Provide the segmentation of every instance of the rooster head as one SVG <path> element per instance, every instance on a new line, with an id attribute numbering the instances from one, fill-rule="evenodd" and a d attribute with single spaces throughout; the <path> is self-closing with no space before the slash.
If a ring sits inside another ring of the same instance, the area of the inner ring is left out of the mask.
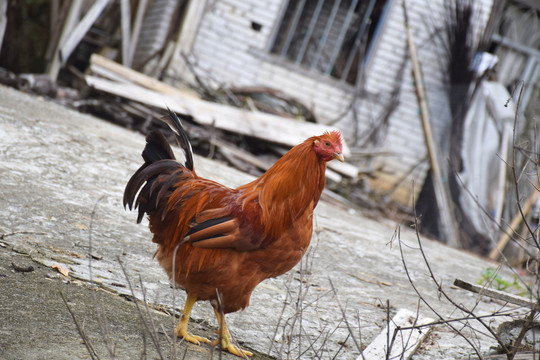
<path id="1" fill-rule="evenodd" d="M 315 138 L 313 148 L 318 157 L 322 160 L 326 161 L 330 161 L 336 159 L 342 162 L 345 160 L 342 153 L 342 137 L 340 132 L 336 130 L 330 132 L 326 132 L 322 135 Z"/>

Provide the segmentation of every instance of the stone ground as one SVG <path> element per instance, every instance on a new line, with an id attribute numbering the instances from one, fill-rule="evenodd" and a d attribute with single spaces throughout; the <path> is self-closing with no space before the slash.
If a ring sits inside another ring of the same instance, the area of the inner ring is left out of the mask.
<path id="1" fill-rule="evenodd" d="M 159 358 L 160 354 L 151 338 L 155 337 L 164 359 L 175 351 L 178 358 L 195 359 L 219 358 L 221 354 L 207 346 L 171 344 L 169 338 L 175 322 L 174 316 L 183 305 L 184 293 L 172 290 L 165 275 L 152 256 L 155 249 L 145 222 L 136 225 L 136 214 L 124 210 L 121 203 L 124 185 L 143 160 L 139 157 L 145 142 L 142 135 L 0 85 L 0 359 L 61 359 L 90 358 L 61 294 L 100 358 L 111 358 L 107 344 L 119 359 Z M 464 315 L 441 296 L 430 278 L 419 249 L 415 233 L 401 226 L 399 239 L 396 235 L 397 224 L 385 219 L 371 220 L 360 211 L 337 207 L 322 201 L 316 210 L 313 246 L 305 261 L 287 275 L 261 283 L 253 293 L 250 305 L 245 311 L 228 315 L 228 322 L 235 338 L 241 345 L 257 353 L 258 358 L 289 358 L 356 359 L 364 348 L 385 328 L 388 311 L 392 317 L 400 307 L 434 318 L 438 317 L 419 301 L 405 273 L 399 246 L 400 239 L 411 278 L 428 303 L 441 315 L 456 318 Z M 437 279 L 443 282 L 443 289 L 458 302 L 474 308 L 477 314 L 491 314 L 502 305 L 450 286 L 456 277 L 473 283 L 480 278 L 483 269 L 497 265 L 422 237 L 423 247 Z M 413 359 L 467 358 L 473 351 L 468 343 L 445 326 L 438 325 Z M 251 177 L 210 160 L 195 156 L 195 166 L 199 174 L 233 187 L 247 182 Z M 192 313 L 194 333 L 215 339 L 216 322 L 209 303 L 198 303 Z M 488 352 L 495 341 L 474 323 L 461 331 L 483 352 Z M 138 302 L 146 324 L 150 313 L 156 326 L 145 326 L 135 303 L 130 301 L 132 292 L 141 300 L 145 297 L 150 307 Z M 32 272 L 20 272 L 29 266 L 34 267 Z M 59 269 L 68 270 L 68 276 L 60 274 Z M 223 359 L 235 358 L 223 353 Z M 495 325 L 502 319 L 492 319 Z"/>

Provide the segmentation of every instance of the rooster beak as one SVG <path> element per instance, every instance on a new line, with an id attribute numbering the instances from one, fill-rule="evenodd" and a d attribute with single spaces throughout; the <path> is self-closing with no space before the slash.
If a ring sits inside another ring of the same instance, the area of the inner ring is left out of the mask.
<path id="1" fill-rule="evenodd" d="M 340 162 L 344 162 L 344 157 L 342 153 L 334 153 L 333 155 L 335 160 L 336 159 L 340 161 Z"/>

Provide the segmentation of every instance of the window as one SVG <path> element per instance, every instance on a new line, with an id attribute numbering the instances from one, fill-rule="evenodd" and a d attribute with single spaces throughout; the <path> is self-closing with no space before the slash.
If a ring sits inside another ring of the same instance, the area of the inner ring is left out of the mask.
<path id="1" fill-rule="evenodd" d="M 540 39 L 538 35 L 540 31 L 540 4 L 536 2 L 527 3 L 518 1 L 508 1 L 499 21 L 498 34 L 493 35 L 492 49 L 499 59 L 496 69 L 498 81 L 507 87 L 517 103 L 519 97 L 520 107 L 524 112 L 527 118 L 534 119 L 540 112 L 540 58 Z M 515 89 L 520 90 L 522 83 L 524 86 L 522 94 Z"/>
<path id="2" fill-rule="evenodd" d="M 365 59 L 365 54 L 374 36 L 387 4 L 391 0 L 289 0 L 284 12 L 270 51 L 301 66 L 316 70 L 352 84 L 356 81 L 359 63 Z"/>

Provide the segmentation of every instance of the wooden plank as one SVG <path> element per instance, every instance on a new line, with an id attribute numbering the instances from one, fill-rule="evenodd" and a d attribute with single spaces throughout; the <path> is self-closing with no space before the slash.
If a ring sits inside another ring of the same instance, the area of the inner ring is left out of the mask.
<path id="1" fill-rule="evenodd" d="M 1 51 L 4 36 L 6 27 L 7 25 L 7 1 L 4 1 L 0 2 L 0 49 Z"/>
<path id="2" fill-rule="evenodd" d="M 122 64 L 127 67 L 131 67 L 131 59 L 130 54 L 133 52 L 130 50 L 131 42 L 131 33 L 130 29 L 131 25 L 131 19 L 130 0 L 120 0 L 121 26 L 121 44 Z"/>
<path id="3" fill-rule="evenodd" d="M 360 170 L 355 166 L 346 162 L 333 161 L 328 163 L 328 168 L 349 178 L 354 179 L 358 178 L 360 173 Z"/>
<path id="4" fill-rule="evenodd" d="M 489 260 L 496 260 L 502 252 L 508 243 L 511 237 L 519 225 L 523 220 L 522 213 L 518 211 L 513 218 L 510 223 L 507 229 L 502 233 L 497 242 L 495 248 L 492 249 L 489 255 Z M 522 206 L 523 215 L 527 215 L 530 210 L 532 206 L 538 199 L 540 195 L 540 192 L 536 190 L 538 187 L 538 183 L 533 189 L 531 194 Z"/>
<path id="5" fill-rule="evenodd" d="M 168 107 L 173 111 L 192 116 L 196 122 L 209 126 L 262 139 L 289 146 L 295 146 L 308 138 L 337 128 L 319 124 L 300 122 L 268 114 L 248 111 L 226 105 L 214 103 L 198 99 L 187 98 L 183 96 L 173 96 L 152 91 L 133 84 L 127 84 L 119 83 L 89 75 L 84 77 L 88 85 L 102 91 L 164 109 Z M 343 143 L 343 152 L 345 156 L 349 155 L 350 151 L 346 143 Z"/>
<path id="6" fill-rule="evenodd" d="M 181 28 L 178 35 L 178 39 L 177 39 L 174 53 L 178 55 L 183 54 L 187 55 L 191 53 L 192 46 L 197 35 L 200 23 L 204 15 L 207 4 L 207 0 L 201 0 L 197 1 L 189 1 L 187 5 L 186 15 L 184 16 Z"/>
<path id="7" fill-rule="evenodd" d="M 130 41 L 129 52 L 128 56 L 129 64 L 132 64 L 133 58 L 138 41 L 144 17 L 146 11 L 147 5 L 148 0 L 142 0 L 138 2 L 137 7 L 134 23 L 132 29 L 132 33 Z"/>
<path id="8" fill-rule="evenodd" d="M 461 242 L 457 230 L 457 224 L 455 219 L 453 203 L 450 199 L 447 182 L 443 181 L 445 177 L 440 166 L 441 158 L 438 147 L 434 139 L 429 118 L 423 79 L 421 68 L 416 53 L 416 49 L 412 33 L 408 24 L 408 19 L 405 0 L 402 2 L 407 43 L 411 61 L 416 93 L 420 109 L 421 121 L 426 145 L 433 174 L 433 179 L 436 201 L 440 219 L 439 223 L 444 240 L 449 245 L 455 247 L 461 247 Z"/>
<path id="9" fill-rule="evenodd" d="M 90 59 L 90 70 L 108 78 L 118 81 L 123 78 L 125 82 L 130 82 L 155 91 L 169 95 L 186 97 L 199 99 L 199 96 L 193 91 L 188 91 L 180 90 L 156 79 L 126 67 L 107 58 L 94 53 Z"/>
<path id="10" fill-rule="evenodd" d="M 60 55 L 61 63 L 64 64 L 67 60 L 75 48 L 80 42 L 90 28 L 101 14 L 101 13 L 111 0 L 97 0 L 94 4 L 77 25 L 65 40 L 61 44 L 60 51 Z"/>
<path id="11" fill-rule="evenodd" d="M 507 302 L 520 306 L 527 307 L 533 309 L 540 309 L 540 306 L 535 302 L 529 300 L 523 297 L 501 291 L 484 287 L 466 282 L 459 279 L 455 279 L 454 285 L 463 289 L 469 291 L 480 294 L 481 295 L 490 297 Z"/>
<path id="12" fill-rule="evenodd" d="M 68 13 L 63 25 L 60 37 L 58 41 L 54 46 L 55 48 L 52 55 L 52 59 L 47 71 L 52 80 L 56 81 L 62 62 L 60 54 L 60 49 L 65 40 L 69 37 L 79 18 L 82 5 L 82 0 L 73 0 L 70 5 Z"/>
<path id="13" fill-rule="evenodd" d="M 392 319 L 389 324 L 370 344 L 356 360 L 400 359 L 406 360 L 410 358 L 427 335 L 430 329 L 429 326 L 418 328 L 403 330 L 398 330 L 390 350 L 390 355 L 387 356 L 389 344 L 393 337 L 396 329 L 403 328 L 409 328 L 415 326 L 419 326 L 428 324 L 434 321 L 432 318 L 418 316 L 418 320 L 416 313 L 406 309 L 400 309 L 396 315 Z"/>
<path id="14" fill-rule="evenodd" d="M 272 164 L 266 162 L 261 160 L 257 157 L 249 153 L 248 153 L 237 147 L 227 143 L 219 139 L 215 138 L 211 138 L 210 141 L 212 144 L 216 146 L 226 150 L 236 157 L 256 167 L 261 170 L 265 171 L 269 169 Z"/>
<path id="15" fill-rule="evenodd" d="M 135 71 L 104 57 L 97 54 L 92 54 L 90 61 L 90 70 L 95 73 L 112 80 L 126 83 L 130 82 L 158 92 L 174 96 L 186 97 L 200 99 L 194 92 L 187 92 L 176 88 L 139 72 Z M 342 163 L 334 161 L 328 164 L 329 168 L 336 172 L 344 175 L 349 178 L 354 179 L 358 178 L 359 174 L 359 169 L 355 166 L 348 163 Z M 350 151 L 344 149 L 344 155 L 349 157 Z M 336 177 L 332 174 L 328 177 L 338 182 Z M 312 133 L 311 136 L 318 133 Z M 296 124 L 299 122 L 292 122 Z"/>
<path id="16" fill-rule="evenodd" d="M 532 351 L 528 351 L 524 352 L 519 352 L 514 355 L 513 360 L 529 360 L 538 359 L 539 353 L 538 351 L 533 352 Z M 497 354 L 493 355 L 486 355 L 481 358 L 483 359 L 479 359 L 477 356 L 473 357 L 469 356 L 465 358 L 460 359 L 463 360 L 507 360 L 508 356 L 505 354 Z"/>

